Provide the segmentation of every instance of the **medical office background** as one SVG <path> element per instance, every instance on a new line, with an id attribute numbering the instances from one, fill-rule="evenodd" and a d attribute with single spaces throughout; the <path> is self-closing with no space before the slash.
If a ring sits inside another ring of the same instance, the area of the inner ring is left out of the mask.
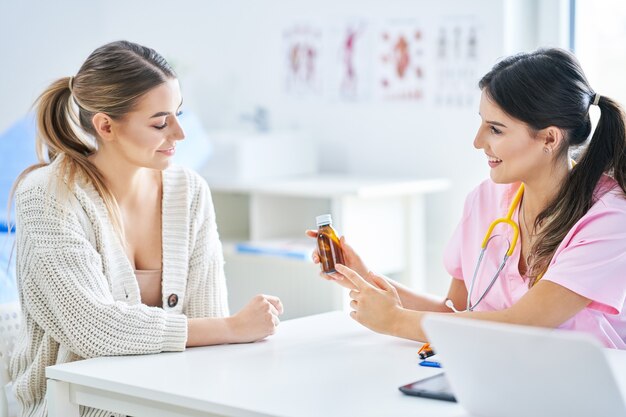
<path id="1" fill-rule="evenodd" d="M 437 294 L 444 294 L 450 281 L 442 266 L 442 251 L 461 214 L 465 195 L 489 174 L 484 154 L 471 146 L 479 122 L 477 81 L 502 56 L 543 46 L 558 46 L 575 50 L 595 90 L 626 103 L 626 82 L 622 81 L 626 63 L 626 3 L 619 0 L 472 0 L 305 1 L 301 0 L 161 1 L 16 1 L 0 0 L 0 193 L 0 212 L 5 220 L 6 197 L 15 167 L 34 160 L 31 104 L 54 78 L 74 75 L 91 50 L 112 40 L 126 39 L 150 46 L 166 57 L 178 73 L 183 93 L 187 140 L 179 145 L 179 160 L 204 174 L 214 189 L 218 222 L 224 243 L 232 309 L 236 310 L 255 291 L 277 294 L 283 298 L 289 318 L 340 307 L 339 287 L 321 280 L 306 253 L 311 247 L 302 242 L 304 227 L 315 228 L 314 209 L 332 211 L 336 201 L 321 178 L 341 178 L 357 188 L 361 180 L 391 187 L 417 180 L 438 180 L 439 187 L 423 194 L 420 235 L 420 279 L 406 283 Z M 389 220 L 372 214 L 367 229 L 347 237 L 356 249 L 380 246 L 380 254 L 410 251 L 406 236 L 379 226 Z M 16 300 L 14 273 L 7 265 L 11 240 L 0 232 L 0 303 Z M 281 189 L 281 182 L 304 177 L 311 179 L 305 186 L 318 190 L 303 198 L 298 187 Z M 282 230 L 282 221 L 302 225 L 302 236 L 290 229 L 289 236 L 276 236 L 270 232 Z M 238 153 L 256 153 L 262 164 L 236 163 Z M 250 195 L 270 184 L 276 193 L 263 196 L 264 208 Z M 380 272 L 402 279 L 403 262 Z"/>

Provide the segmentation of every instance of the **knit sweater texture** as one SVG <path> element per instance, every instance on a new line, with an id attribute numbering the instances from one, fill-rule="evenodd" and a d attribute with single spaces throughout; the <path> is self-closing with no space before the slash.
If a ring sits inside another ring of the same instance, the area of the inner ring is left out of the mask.
<path id="1" fill-rule="evenodd" d="M 147 354 L 185 350 L 188 318 L 228 316 L 228 310 L 222 248 L 218 236 L 212 199 L 206 182 L 194 172 L 175 165 L 163 171 L 162 222 L 162 286 L 163 308 L 150 307 L 141 303 L 139 289 L 133 268 L 115 231 L 103 201 L 92 185 L 79 181 L 70 189 L 59 181 L 59 160 L 29 174 L 20 184 L 15 194 L 16 214 L 16 254 L 19 297 L 22 308 L 22 326 L 10 363 L 14 392 L 20 406 L 22 417 L 42 417 L 47 415 L 45 368 L 50 365 L 103 356 Z M 81 407 L 81 416 L 94 417 L 118 415 L 107 411 Z"/>

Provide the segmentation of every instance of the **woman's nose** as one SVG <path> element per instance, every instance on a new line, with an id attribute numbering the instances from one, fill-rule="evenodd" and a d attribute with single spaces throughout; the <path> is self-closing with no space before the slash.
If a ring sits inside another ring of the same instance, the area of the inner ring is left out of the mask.
<path id="1" fill-rule="evenodd" d="M 182 140 L 186 137 L 185 136 L 184 130 L 181 125 L 178 117 L 174 117 L 174 129 L 172 130 L 172 134 L 171 138 L 177 141 Z"/>
<path id="2" fill-rule="evenodd" d="M 484 141 L 482 137 L 482 135 L 481 128 L 479 128 L 476 134 L 473 142 L 473 146 L 477 149 L 482 149 L 484 146 Z"/>

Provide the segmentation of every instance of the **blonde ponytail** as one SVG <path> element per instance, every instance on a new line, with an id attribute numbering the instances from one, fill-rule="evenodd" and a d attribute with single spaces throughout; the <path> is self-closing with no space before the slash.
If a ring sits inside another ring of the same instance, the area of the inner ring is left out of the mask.
<path id="1" fill-rule="evenodd" d="M 88 157 L 97 151 L 97 136 L 92 123 L 93 115 L 103 113 L 114 119 L 119 119 L 132 110 L 139 98 L 168 79 L 177 77 L 169 64 L 154 50 L 131 42 L 117 41 L 98 48 L 91 54 L 74 77 L 64 77 L 54 82 L 40 95 L 35 104 L 37 109 L 37 129 L 36 150 L 39 163 L 28 168 L 19 175 L 12 188 L 9 204 L 18 185 L 29 173 L 58 159 L 60 169 L 58 181 L 63 183 L 58 189 L 72 190 L 78 180 L 90 183 L 101 197 L 122 243 L 125 243 L 124 230 L 118 205 L 102 174 Z"/>

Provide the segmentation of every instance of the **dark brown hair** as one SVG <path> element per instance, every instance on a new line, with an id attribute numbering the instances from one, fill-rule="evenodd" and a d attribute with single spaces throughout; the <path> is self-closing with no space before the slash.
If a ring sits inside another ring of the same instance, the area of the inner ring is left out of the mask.
<path id="1" fill-rule="evenodd" d="M 570 172 L 553 201 L 536 217 L 535 228 L 543 227 L 531 249 L 528 264 L 531 287 L 546 270 L 555 252 L 565 236 L 578 220 L 583 217 L 595 202 L 595 191 L 601 177 L 605 173 L 612 176 L 626 194 L 626 130 L 624 113 L 619 104 L 605 96 L 598 96 L 598 105 L 601 113 L 599 121 L 591 139 L 587 142 L 592 127 L 588 109 L 597 95 L 589 84 L 575 56 L 569 52 L 558 48 L 550 48 L 514 55 L 499 62 L 480 80 L 479 85 L 500 108 L 511 116 L 525 123 L 535 132 L 551 126 L 561 129 L 565 138 L 563 145 L 557 152 L 556 158 L 568 157 L 570 147 L 586 145 L 575 166 Z"/>

